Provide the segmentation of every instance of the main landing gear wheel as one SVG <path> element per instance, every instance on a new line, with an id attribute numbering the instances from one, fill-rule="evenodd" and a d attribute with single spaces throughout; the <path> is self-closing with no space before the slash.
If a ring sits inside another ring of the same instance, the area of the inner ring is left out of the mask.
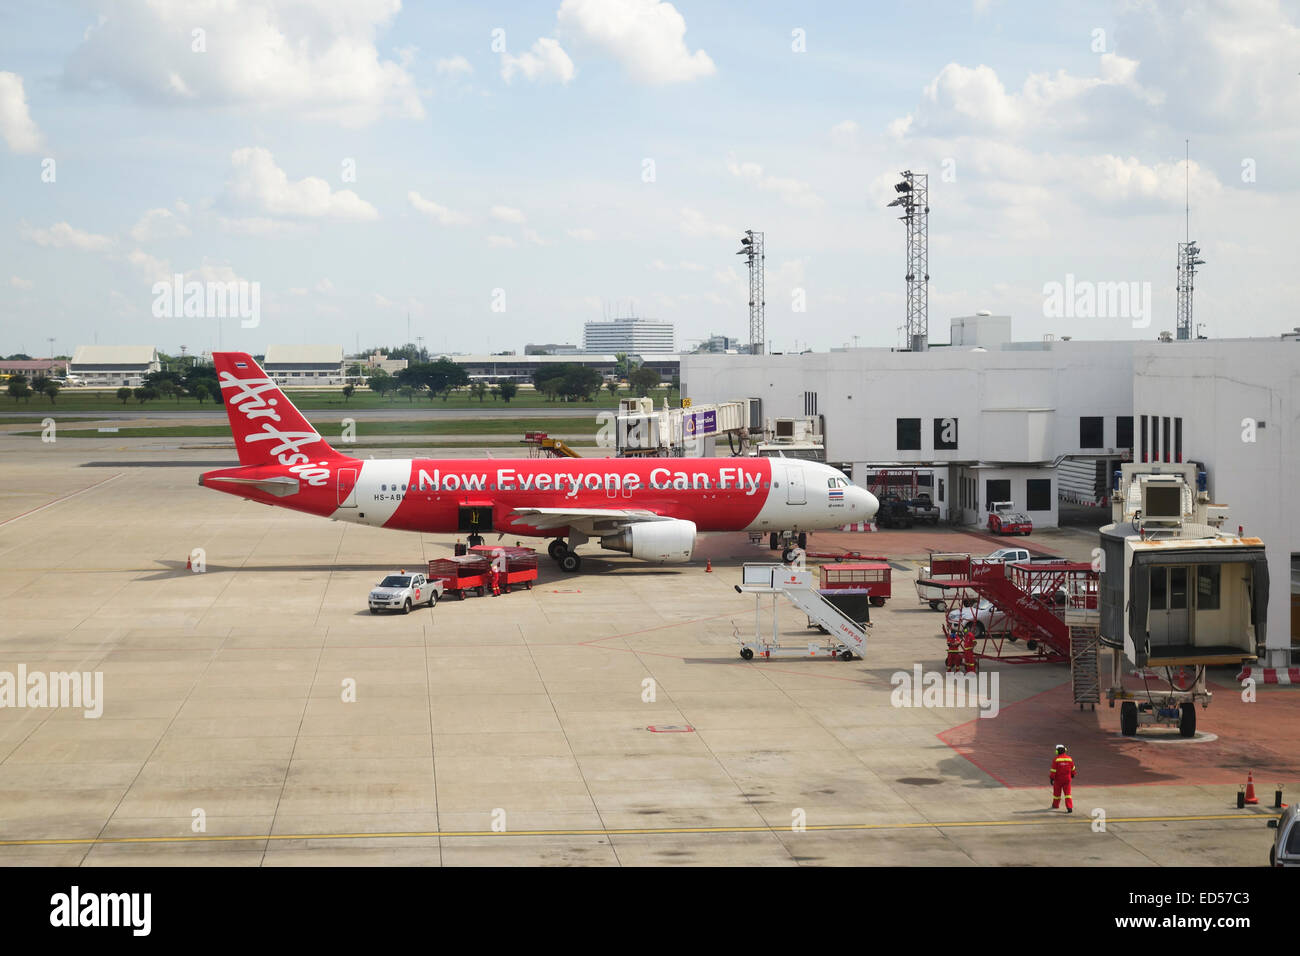
<path id="1" fill-rule="evenodd" d="M 1136 735 L 1138 713 L 1136 703 L 1128 700 L 1121 705 L 1120 716 L 1120 725 L 1122 735 L 1131 737 Z"/>
<path id="2" fill-rule="evenodd" d="M 1185 738 L 1189 738 L 1194 736 L 1196 732 L 1196 714 L 1194 702 L 1184 702 L 1180 708 L 1181 713 L 1179 724 L 1179 731 L 1181 736 Z"/>
<path id="3" fill-rule="evenodd" d="M 786 564 L 791 564 L 795 559 L 796 549 L 791 547 L 785 549 L 782 553 L 782 562 Z"/>
<path id="4" fill-rule="evenodd" d="M 468 544 L 470 547 L 474 547 L 482 545 L 485 542 L 482 536 L 475 534 L 471 534 L 468 538 Z"/>
<path id="5" fill-rule="evenodd" d="M 581 566 L 581 557 L 572 551 L 567 551 L 559 560 L 559 565 L 561 570 L 567 573 L 574 573 L 580 570 Z"/>
<path id="6" fill-rule="evenodd" d="M 740 656 L 745 660 L 750 660 L 753 658 L 754 654 L 753 650 L 749 648 L 743 648 L 740 652 Z"/>
<path id="7" fill-rule="evenodd" d="M 554 539 L 548 547 L 548 553 L 552 559 L 559 561 L 568 550 L 566 543 L 563 539 Z"/>

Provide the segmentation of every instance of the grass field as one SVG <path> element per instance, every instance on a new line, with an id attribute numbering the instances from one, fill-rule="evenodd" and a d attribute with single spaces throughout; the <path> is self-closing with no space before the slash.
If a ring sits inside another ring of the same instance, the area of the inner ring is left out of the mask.
<path id="1" fill-rule="evenodd" d="M 485 435 L 516 436 L 521 439 L 526 431 L 544 431 L 563 436 L 595 437 L 599 427 L 594 409 L 591 418 L 478 419 L 367 421 L 356 422 L 355 436 L 359 439 L 384 436 L 414 435 L 429 436 Z M 86 438 L 120 437 L 124 438 L 175 437 L 194 438 L 231 436 L 229 425 L 223 423 L 207 425 L 120 427 L 115 432 L 101 432 L 96 428 L 58 427 L 57 437 Z M 311 423 L 324 438 L 333 441 L 341 435 L 339 420 L 327 420 L 318 418 Z M 38 437 L 40 431 L 23 431 L 15 434 Z"/>
<path id="2" fill-rule="evenodd" d="M 347 402 L 337 389 L 289 389 L 286 393 L 296 407 L 304 411 L 334 410 L 338 411 L 393 408 L 468 409 L 505 413 L 514 408 L 533 409 L 585 407 L 595 409 L 616 408 L 619 399 L 631 397 L 632 393 L 622 388 L 615 397 L 603 389 L 595 401 L 574 403 L 550 402 L 531 389 L 523 390 L 509 403 L 487 397 L 481 402 L 465 391 L 454 392 L 445 402 L 440 398 L 408 401 L 399 397 L 383 398 L 360 387 Z M 201 404 L 192 398 L 155 400 L 141 404 L 132 399 L 125 404 L 116 398 L 113 390 L 103 391 L 69 387 L 60 392 L 53 404 L 46 398 L 33 398 L 23 401 L 16 400 L 0 393 L 0 413 L 20 421 L 28 417 L 49 415 L 53 412 L 102 412 L 109 416 L 116 411 L 214 411 L 220 408 L 209 401 Z M 658 389 L 649 394 L 660 408 L 666 393 L 670 404 L 677 404 L 677 392 Z"/>

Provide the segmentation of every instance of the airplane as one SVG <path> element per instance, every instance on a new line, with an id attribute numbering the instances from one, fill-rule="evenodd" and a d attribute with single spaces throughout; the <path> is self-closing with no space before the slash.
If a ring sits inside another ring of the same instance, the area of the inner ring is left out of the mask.
<path id="1" fill-rule="evenodd" d="M 564 572 L 578 572 L 582 562 L 575 548 L 597 538 L 602 547 L 658 563 L 690 561 L 698 532 L 758 532 L 782 536 L 872 520 L 878 499 L 826 464 L 791 458 L 661 458 L 361 459 L 338 453 L 321 436 L 248 353 L 215 352 L 214 365 L 238 454 L 239 466 L 209 471 L 200 476 L 199 485 L 256 502 L 363 525 L 419 532 L 467 534 L 470 545 L 482 544 L 484 534 L 553 538 L 547 551 Z"/>

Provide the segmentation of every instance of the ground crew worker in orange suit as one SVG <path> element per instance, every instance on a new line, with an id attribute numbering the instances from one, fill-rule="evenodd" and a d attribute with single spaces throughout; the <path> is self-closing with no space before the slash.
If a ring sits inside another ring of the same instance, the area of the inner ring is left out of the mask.
<path id="1" fill-rule="evenodd" d="M 949 673 L 957 672 L 960 668 L 961 658 L 961 634 L 958 626 L 954 625 L 949 630 L 946 636 L 947 649 L 946 668 Z"/>
<path id="2" fill-rule="evenodd" d="M 972 674 L 978 670 L 975 652 L 976 634 L 973 624 L 968 623 L 965 628 L 965 632 L 963 636 L 962 647 L 964 654 L 964 671 Z"/>
<path id="3" fill-rule="evenodd" d="M 1053 787 L 1053 796 L 1052 809 L 1059 809 L 1061 797 L 1064 793 L 1067 813 L 1073 813 L 1072 788 L 1072 779 L 1078 774 L 1073 758 L 1069 756 L 1065 745 L 1060 744 L 1056 745 L 1056 755 L 1053 761 L 1049 777 Z"/>

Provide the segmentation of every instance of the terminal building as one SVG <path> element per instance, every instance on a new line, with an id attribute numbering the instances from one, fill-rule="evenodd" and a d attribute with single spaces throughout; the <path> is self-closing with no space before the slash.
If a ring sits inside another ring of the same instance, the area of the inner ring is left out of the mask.
<path id="1" fill-rule="evenodd" d="M 69 373 L 88 387 L 140 387 L 146 375 L 162 370 L 157 351 L 153 346 L 115 346 L 85 345 L 77 347 L 69 366 Z"/>
<path id="2" fill-rule="evenodd" d="M 302 385 L 325 386 L 343 385 L 345 380 L 344 351 L 342 345 L 269 345 L 262 365 L 269 377 L 282 386 Z"/>
<path id="3" fill-rule="evenodd" d="M 620 352 L 643 355 L 651 353 L 672 353 L 676 352 L 674 324 L 670 322 L 638 317 L 626 317 L 605 321 L 586 322 L 584 327 L 583 350 L 587 352 L 604 353 L 615 353 Z"/>
<path id="4" fill-rule="evenodd" d="M 867 348 L 784 355 L 688 354 L 681 357 L 681 394 L 698 404 L 757 399 L 760 419 L 815 418 L 820 424 L 827 459 L 864 487 L 887 493 L 901 477 L 917 490 L 929 492 L 946 522 L 984 526 L 992 501 L 1011 501 L 1039 527 L 1057 526 L 1061 501 L 1077 497 L 1079 476 L 1092 476 L 1099 523 L 1108 512 L 1109 477 L 1123 461 L 1189 462 L 1204 471 L 1212 500 L 1229 506 L 1229 523 L 1265 540 L 1272 587 L 1270 595 L 1269 667 L 1287 666 L 1292 647 L 1300 658 L 1300 606 L 1293 615 L 1290 581 L 1300 578 L 1300 386 L 1300 339 L 1290 333 L 1277 339 L 1168 341 L 1012 341 L 1008 317 L 980 315 L 954 320 L 952 342 L 920 353 Z"/>

